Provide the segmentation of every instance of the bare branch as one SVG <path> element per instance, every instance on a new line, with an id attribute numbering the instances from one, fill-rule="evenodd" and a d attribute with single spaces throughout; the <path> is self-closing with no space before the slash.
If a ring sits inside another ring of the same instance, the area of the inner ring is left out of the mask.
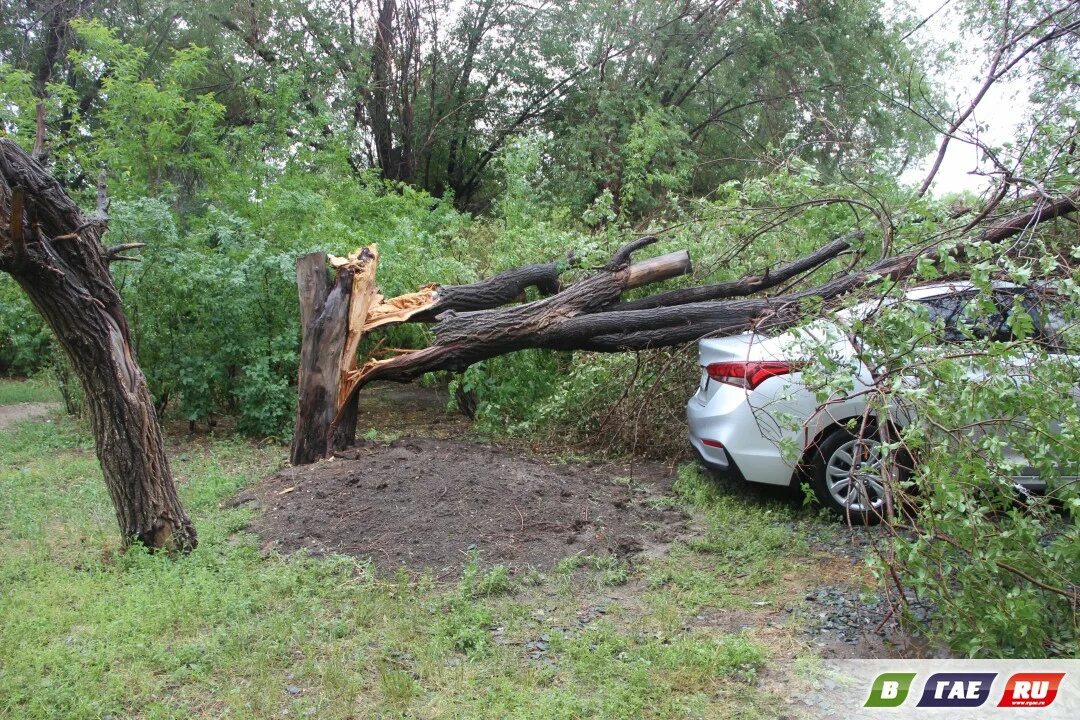
<path id="1" fill-rule="evenodd" d="M 1024 30 L 1008 38 L 993 52 L 984 81 L 965 109 L 955 118 L 944 133 L 931 167 L 919 188 L 918 193 L 920 197 L 925 195 L 940 169 L 950 142 L 963 124 L 969 119 L 991 88 L 1025 58 L 1038 49 L 1080 28 L 1080 21 L 1075 21 L 1063 26 L 1056 23 L 1054 17 L 1067 9 L 1063 7 L 1055 10 Z M 1030 43 L 1009 59 L 1005 60 L 1005 53 L 1014 48 L 1023 40 L 1045 23 L 1051 23 L 1053 28 Z M 1008 32 L 1009 10 L 1007 5 L 1004 21 L 1006 32 Z"/>
<path id="2" fill-rule="evenodd" d="M 45 156 L 45 137 L 46 133 L 45 114 L 45 106 L 43 102 L 39 102 L 36 106 L 36 133 L 35 142 L 31 157 L 38 162 L 44 162 Z"/>
<path id="3" fill-rule="evenodd" d="M 608 264 L 603 267 L 607 270 L 614 270 L 628 264 L 631 255 L 638 250 L 658 242 L 658 238 L 654 236 L 645 236 L 629 242 L 620 247 L 612 257 Z"/>
<path id="4" fill-rule="evenodd" d="M 110 263 L 117 261 L 125 261 L 140 262 L 141 258 L 131 256 L 127 256 L 120 254 L 126 251 L 140 249 L 146 247 L 146 243 L 126 243 L 108 247 L 105 252 L 106 261 Z"/>
<path id="5" fill-rule="evenodd" d="M 672 291 L 618 304 L 610 309 L 614 311 L 630 311 L 746 296 L 758 293 L 777 286 L 806 272 L 816 268 L 848 251 L 852 241 L 863 238 L 863 232 L 855 231 L 833 241 L 811 254 L 775 269 L 766 269 L 761 275 L 745 277 L 738 280 Z"/>

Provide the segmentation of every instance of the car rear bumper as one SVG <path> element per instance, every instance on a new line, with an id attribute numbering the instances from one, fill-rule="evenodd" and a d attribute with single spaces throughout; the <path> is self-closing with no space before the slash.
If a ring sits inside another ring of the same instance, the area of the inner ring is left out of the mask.
<path id="1" fill-rule="evenodd" d="M 732 469 L 731 463 L 728 454 L 721 448 L 710 447 L 703 444 L 702 441 L 691 433 L 689 437 L 691 444 L 702 463 L 710 469 L 722 472 L 726 472 Z"/>
<path id="2" fill-rule="evenodd" d="M 706 466 L 721 471 L 737 469 L 746 480 L 759 483 L 786 486 L 791 483 L 795 467 L 785 459 L 777 441 L 764 437 L 759 425 L 761 421 L 746 402 L 725 403 L 719 398 L 704 404 L 695 395 L 687 404 L 687 414 L 690 442 Z"/>

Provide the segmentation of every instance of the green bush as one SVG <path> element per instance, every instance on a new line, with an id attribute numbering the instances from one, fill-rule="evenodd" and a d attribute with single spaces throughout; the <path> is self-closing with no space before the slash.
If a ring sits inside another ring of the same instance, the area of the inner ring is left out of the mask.
<path id="1" fill-rule="evenodd" d="M 8 275 L 2 274 L 0 278 L 0 375 L 30 376 L 45 367 L 52 352 L 52 342 L 51 335 L 40 316 L 22 291 Z"/>

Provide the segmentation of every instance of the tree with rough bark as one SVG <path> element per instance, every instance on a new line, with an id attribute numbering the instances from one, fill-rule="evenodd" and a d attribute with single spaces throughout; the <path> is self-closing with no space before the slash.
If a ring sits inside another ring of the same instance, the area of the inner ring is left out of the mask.
<path id="1" fill-rule="evenodd" d="M 100 179 L 96 212 L 86 215 L 40 163 L 11 140 L 0 137 L 0 269 L 13 277 L 51 328 L 83 386 L 96 449 L 125 544 L 138 542 L 152 549 L 188 551 L 197 545 L 196 531 L 177 494 L 152 398 L 132 347 L 127 322 L 108 264 L 125 257 L 122 253 L 135 247 L 106 247 L 100 242 L 106 229 L 107 211 L 104 176 Z"/>

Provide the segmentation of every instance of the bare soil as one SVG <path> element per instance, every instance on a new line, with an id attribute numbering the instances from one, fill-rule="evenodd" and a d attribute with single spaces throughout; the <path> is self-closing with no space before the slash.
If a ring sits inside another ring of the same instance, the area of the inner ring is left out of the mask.
<path id="1" fill-rule="evenodd" d="M 0 431 L 19 422 L 43 418 L 59 406 L 55 403 L 20 403 L 11 405 L 0 405 Z"/>
<path id="2" fill-rule="evenodd" d="M 664 507 L 658 500 L 669 493 L 674 475 L 663 465 L 623 465 L 567 462 L 477 443 L 454 440 L 405 438 L 387 442 L 362 441 L 360 446 L 333 459 L 308 466 L 286 469 L 235 499 L 237 503 L 254 502 L 263 511 L 251 527 L 272 546 L 287 552 L 305 549 L 317 554 L 336 552 L 369 558 L 383 572 L 433 570 L 437 576 L 457 574 L 473 552 L 486 564 L 506 564 L 513 573 L 531 567 L 548 569 L 562 558 L 574 554 L 631 558 L 641 552 L 658 552 L 687 529 L 688 517 L 683 510 Z"/>
<path id="3" fill-rule="evenodd" d="M 366 390 L 361 396 L 359 446 L 335 459 L 281 471 L 230 501 L 257 509 L 251 528 L 262 538 L 265 551 L 349 554 L 370 560 L 381 574 L 433 572 L 439 580 L 454 580 L 474 554 L 483 565 L 506 564 L 512 573 L 549 569 L 567 556 L 614 557 L 624 560 L 663 558 L 674 540 L 701 537 L 705 527 L 671 499 L 674 474 L 671 467 L 653 463 L 566 462 L 526 446 L 495 446 L 474 440 L 469 421 L 448 407 L 446 392 L 423 387 L 387 385 Z M 862 589 L 869 580 L 862 562 L 864 548 L 853 538 L 838 537 L 826 525 L 817 539 L 814 525 L 798 522 L 795 531 L 810 534 L 810 553 L 779 582 L 779 593 L 764 601 L 758 588 L 740 589 L 737 575 L 732 577 L 732 594 L 748 601 L 701 610 L 686 621 L 700 631 L 748 632 L 776 649 L 778 665 L 772 675 L 787 677 L 794 657 L 810 648 L 821 657 L 921 657 L 938 651 L 906 635 L 881 601 L 863 607 Z M 624 585 L 593 590 L 585 615 L 617 608 L 626 623 L 639 621 L 646 579 L 638 575 Z M 530 657 L 543 660 L 546 644 L 542 636 L 531 643 Z M 568 631 L 590 620 L 564 618 Z M 530 591 L 544 596 L 550 589 L 538 587 Z M 738 492 L 756 492 L 740 483 Z"/>

